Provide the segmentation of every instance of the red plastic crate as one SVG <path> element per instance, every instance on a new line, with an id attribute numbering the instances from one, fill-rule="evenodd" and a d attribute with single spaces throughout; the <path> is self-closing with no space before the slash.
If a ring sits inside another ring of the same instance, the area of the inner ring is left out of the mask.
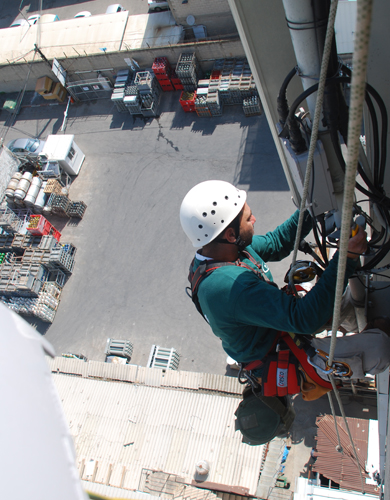
<path id="1" fill-rule="evenodd" d="M 59 242 L 61 237 L 61 233 L 52 226 L 52 230 L 51 235 Z"/>
<path id="2" fill-rule="evenodd" d="M 181 93 L 179 101 L 183 108 L 184 110 L 184 106 L 194 106 L 195 104 L 196 92 L 189 92 L 183 91 Z"/>
<path id="3" fill-rule="evenodd" d="M 167 80 L 170 81 L 169 75 L 164 73 L 160 73 L 155 75 L 157 79 L 159 82 Z"/>
<path id="4" fill-rule="evenodd" d="M 171 67 L 167 58 L 168 57 L 157 57 L 159 58 L 155 58 L 152 68 L 153 71 L 156 76 L 159 74 L 170 74 L 171 72 Z"/>
<path id="5" fill-rule="evenodd" d="M 209 78 L 214 79 L 219 79 L 221 74 L 221 71 L 219 70 L 214 70 L 213 72 L 212 70 L 211 77 Z"/>
<path id="6" fill-rule="evenodd" d="M 160 85 L 171 85 L 171 80 L 167 77 L 166 76 L 166 75 L 163 76 L 166 78 L 158 78 L 158 81 Z M 158 75 L 161 76 L 163 75 Z"/>
<path id="7" fill-rule="evenodd" d="M 33 235 L 41 236 L 49 234 L 50 230 L 52 226 L 46 218 L 41 215 L 32 214 L 30 218 L 29 225 L 32 224 L 33 220 L 38 219 L 38 223 L 33 225 L 36 227 L 27 227 L 27 230 Z"/>
<path id="8" fill-rule="evenodd" d="M 176 84 L 173 82 L 172 82 L 174 85 L 175 90 L 183 90 L 184 88 L 185 87 L 181 84 Z"/>
<path id="9" fill-rule="evenodd" d="M 185 112 L 192 112 L 196 111 L 195 104 L 194 105 L 190 105 L 182 104 L 182 107 Z"/>
<path id="10" fill-rule="evenodd" d="M 166 84 L 161 84 L 160 82 L 161 87 L 164 92 L 169 91 L 173 91 L 174 89 L 174 87 L 170 82 Z"/>
<path id="11" fill-rule="evenodd" d="M 181 79 L 177 76 L 175 72 L 173 72 L 170 78 L 172 83 L 175 85 L 176 84 L 182 84 Z"/>

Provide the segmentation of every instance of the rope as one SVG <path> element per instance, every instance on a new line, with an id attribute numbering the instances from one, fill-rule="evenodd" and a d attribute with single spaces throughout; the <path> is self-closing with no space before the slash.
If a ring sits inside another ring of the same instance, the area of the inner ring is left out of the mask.
<path id="1" fill-rule="evenodd" d="M 334 419 L 336 433 L 337 437 L 338 445 L 336 446 L 336 450 L 341 453 L 343 452 L 343 449 L 341 443 L 338 427 L 337 423 L 336 418 L 335 410 L 332 397 L 331 395 L 331 391 L 330 391 L 326 394 L 328 394 L 328 398 L 332 414 L 332 415 Z"/>
<path id="2" fill-rule="evenodd" d="M 364 481 L 362 473 L 355 446 L 353 440 L 346 417 L 341 399 L 336 385 L 334 379 L 333 374 L 331 374 L 327 377 L 329 377 L 331 383 L 343 418 L 352 447 L 354 455 L 359 472 L 361 481 L 362 493 L 365 494 L 364 485 Z M 334 410 L 333 401 L 331 405 L 332 410 L 332 414 L 334 419 L 339 445 L 341 450 L 336 448 L 338 452 L 343 450 L 342 449 L 338 432 L 338 427 Z M 329 396 L 330 393 L 328 393 L 329 400 L 332 400 Z M 357 0 L 360 1 L 367 1 L 365 0 Z"/>
<path id="3" fill-rule="evenodd" d="M 334 32 L 334 24 L 337 10 L 338 0 L 332 0 L 331 3 L 325 41 L 320 73 L 314 117 L 313 122 L 309 149 L 303 189 L 297 230 L 292 259 L 292 266 L 295 266 L 300 241 L 307 198 L 311 179 L 312 167 L 315 150 L 317 143 L 318 132 L 322 109 L 324 92 L 327 74 L 327 70 L 331 51 Z"/>
<path id="4" fill-rule="evenodd" d="M 355 32 L 356 34 L 353 58 L 353 71 L 351 83 L 351 94 L 348 129 L 348 152 L 345 175 L 341 231 L 338 270 L 332 328 L 332 334 L 328 364 L 332 364 L 335 352 L 336 336 L 339 325 L 342 296 L 344 291 L 344 281 L 349 238 L 353 204 L 360 143 L 360 137 L 365 91 L 365 83 L 369 45 L 372 5 L 372 0 L 357 0 L 357 19 Z"/>

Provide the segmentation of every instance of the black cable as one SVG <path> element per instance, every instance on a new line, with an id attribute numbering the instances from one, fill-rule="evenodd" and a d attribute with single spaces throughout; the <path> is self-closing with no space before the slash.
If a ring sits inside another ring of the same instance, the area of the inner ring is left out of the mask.
<path id="1" fill-rule="evenodd" d="M 317 83 L 307 89 L 298 96 L 293 103 L 290 108 L 289 113 L 287 120 L 295 116 L 295 112 L 297 108 L 301 103 L 304 100 L 313 93 L 317 91 L 319 84 Z M 342 83 L 350 81 L 350 77 L 344 76 L 339 76 L 335 77 L 326 79 L 325 86 L 326 86 L 332 83 L 337 82 Z M 279 137 L 286 138 L 286 125 L 283 130 L 280 132 Z"/>
<path id="2" fill-rule="evenodd" d="M 288 74 L 281 85 L 277 99 L 277 111 L 279 116 L 279 120 L 282 125 L 284 125 L 286 121 L 288 114 L 289 110 L 286 93 L 287 92 L 287 88 L 292 79 L 297 73 L 297 66 L 295 66 Z"/>
<path id="3" fill-rule="evenodd" d="M 373 171 L 374 185 L 379 185 L 379 139 L 378 122 L 373 104 L 371 98 L 366 91 L 365 100 L 370 116 L 372 125 L 373 139 L 373 151 L 374 155 L 373 166 Z"/>

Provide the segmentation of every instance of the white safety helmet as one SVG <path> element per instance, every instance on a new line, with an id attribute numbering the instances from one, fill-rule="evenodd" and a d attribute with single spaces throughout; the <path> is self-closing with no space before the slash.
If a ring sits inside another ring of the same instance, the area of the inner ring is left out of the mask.
<path id="1" fill-rule="evenodd" d="M 182 202 L 180 210 L 180 219 L 183 230 L 189 238 L 195 248 L 199 248 L 213 241 L 234 219 L 239 214 L 245 203 L 247 195 L 245 191 L 238 189 L 228 182 L 216 180 L 210 180 L 198 184 L 189 191 Z"/>

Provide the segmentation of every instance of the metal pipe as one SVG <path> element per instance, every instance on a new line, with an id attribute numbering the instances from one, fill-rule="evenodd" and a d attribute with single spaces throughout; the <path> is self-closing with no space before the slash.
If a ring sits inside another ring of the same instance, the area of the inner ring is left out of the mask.
<path id="1" fill-rule="evenodd" d="M 298 71 L 301 78 L 303 87 L 305 90 L 318 82 L 321 68 L 321 63 L 327 24 L 327 12 L 324 16 L 317 19 L 314 13 L 312 0 L 296 0 L 292 3 L 291 0 L 283 0 L 287 23 L 292 41 L 297 61 Z M 317 96 L 317 91 L 306 98 L 310 113 L 311 118 L 313 121 Z M 324 130 L 321 116 L 319 131 Z"/>

